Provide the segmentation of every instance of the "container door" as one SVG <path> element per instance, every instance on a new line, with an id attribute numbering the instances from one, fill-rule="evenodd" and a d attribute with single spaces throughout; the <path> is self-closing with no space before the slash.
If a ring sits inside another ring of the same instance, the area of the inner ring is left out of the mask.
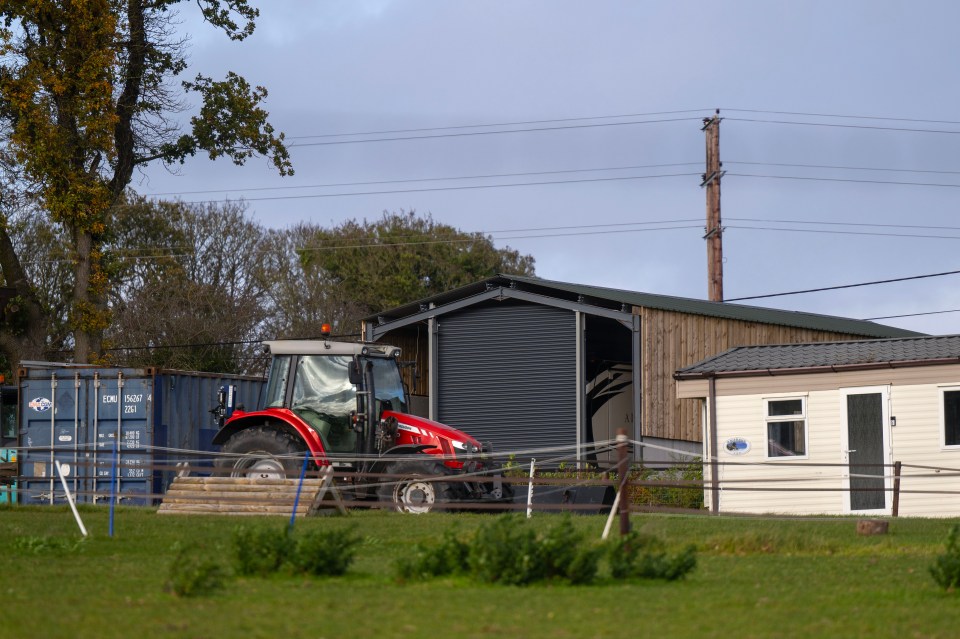
<path id="1" fill-rule="evenodd" d="M 81 413 L 84 402 L 80 392 L 81 388 L 76 375 L 66 371 L 60 371 L 61 377 L 55 373 L 46 379 L 25 379 L 21 388 L 22 407 L 21 444 L 24 448 L 20 458 L 20 470 L 22 477 L 21 503 L 63 503 L 66 498 L 56 471 L 57 461 L 73 494 L 83 493 L 84 468 L 79 457 L 79 446 L 83 438 Z M 82 495 L 78 495 L 78 501 L 84 501 Z"/>
<path id="2" fill-rule="evenodd" d="M 151 438 L 149 405 L 152 399 L 150 378 L 125 378 L 121 373 L 114 378 L 101 378 L 97 389 L 94 429 L 95 448 L 97 455 L 97 471 L 96 492 L 98 500 L 108 500 L 111 494 L 115 494 L 118 503 L 142 505 L 152 503 L 152 484 L 149 473 Z M 114 471 L 114 461 L 116 466 L 116 484 L 113 483 Z M 114 442 L 118 445 L 114 454 Z"/>
<path id="3" fill-rule="evenodd" d="M 847 512 L 858 513 L 889 514 L 891 501 L 886 493 L 890 488 L 885 465 L 889 463 L 889 444 L 888 387 L 842 389 L 843 413 L 845 418 L 844 437 L 844 453 L 846 464 Z"/>

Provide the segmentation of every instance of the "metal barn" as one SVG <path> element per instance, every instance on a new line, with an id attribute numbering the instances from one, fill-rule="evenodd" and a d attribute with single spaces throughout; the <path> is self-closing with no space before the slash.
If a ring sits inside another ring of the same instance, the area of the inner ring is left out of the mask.
<path id="1" fill-rule="evenodd" d="M 829 341 L 847 339 L 910 336 L 916 333 L 860 320 L 620 290 L 508 275 L 501 275 L 367 317 L 363 323 L 364 339 L 402 347 L 415 413 L 461 428 L 494 446 L 495 450 L 520 452 L 552 446 L 576 446 L 579 460 L 604 462 L 593 453 L 592 443 L 611 439 L 618 428 L 626 428 L 632 439 L 646 443 L 636 455 L 645 460 L 672 459 L 668 449 L 700 453 L 701 427 L 699 411 L 690 403 L 677 401 L 673 372 L 736 345 Z"/>

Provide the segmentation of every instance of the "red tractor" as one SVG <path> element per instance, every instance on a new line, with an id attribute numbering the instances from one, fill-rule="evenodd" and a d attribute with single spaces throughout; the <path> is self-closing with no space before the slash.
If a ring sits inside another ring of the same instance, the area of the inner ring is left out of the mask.
<path id="1" fill-rule="evenodd" d="M 273 356 L 262 409 L 249 412 L 233 406 L 233 392 L 221 392 L 221 428 L 212 441 L 230 455 L 219 458 L 217 465 L 233 477 L 298 477 L 308 450 L 314 467 L 333 464 L 337 470 L 355 474 L 337 484 L 347 498 L 386 501 L 402 512 L 422 513 L 448 502 L 507 501 L 513 496 L 497 465 L 484 458 L 482 445 L 468 434 L 434 421 L 407 414 L 407 399 L 398 364 L 400 349 L 377 344 L 289 340 L 264 342 Z M 464 480 L 442 481 L 442 477 L 464 475 Z M 366 473 L 391 475 L 383 478 L 362 478 Z"/>

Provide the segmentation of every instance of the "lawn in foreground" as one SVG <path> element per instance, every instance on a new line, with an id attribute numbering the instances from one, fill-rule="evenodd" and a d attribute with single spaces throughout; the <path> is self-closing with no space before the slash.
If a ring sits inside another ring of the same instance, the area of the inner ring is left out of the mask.
<path id="1" fill-rule="evenodd" d="M 465 534 L 496 515 L 434 514 L 416 517 L 382 512 L 357 512 L 345 517 L 321 517 L 296 521 L 297 530 L 313 527 L 351 527 L 363 541 L 356 561 L 345 577 L 323 579 L 285 575 L 262 578 L 229 578 L 224 589 L 210 596 L 180 599 L 164 589 L 177 547 L 198 548 L 229 563 L 235 528 L 254 525 L 286 526 L 286 519 L 157 515 L 152 509 L 122 509 L 117 512 L 115 537 L 109 538 L 106 508 L 88 508 L 80 511 L 92 536 L 75 550 L 70 547 L 79 534 L 69 511 L 60 507 L 0 508 L 0 531 L 5 542 L 5 575 L 1 637 L 449 637 L 822 637 L 826 636 L 955 637 L 960 627 L 960 593 L 945 593 L 930 579 L 928 567 L 942 550 L 952 520 L 892 520 L 888 536 L 856 537 L 854 519 L 759 519 L 634 515 L 633 528 L 658 535 L 677 548 L 693 542 L 698 548 L 698 569 L 680 582 L 616 582 L 603 575 L 596 586 L 543 585 L 523 588 L 479 585 L 458 577 L 402 585 L 393 578 L 392 562 L 414 543 L 437 539 L 452 525 Z M 574 517 L 575 525 L 598 538 L 605 522 L 602 517 Z M 533 524 L 546 526 L 555 521 L 555 515 L 535 515 Z"/>

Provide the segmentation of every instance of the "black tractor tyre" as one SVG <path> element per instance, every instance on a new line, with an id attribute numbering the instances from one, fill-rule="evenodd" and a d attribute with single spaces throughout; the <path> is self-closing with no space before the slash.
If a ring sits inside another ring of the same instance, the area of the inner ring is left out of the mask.
<path id="1" fill-rule="evenodd" d="M 398 461 L 387 463 L 382 471 L 388 477 L 382 477 L 378 493 L 379 500 L 386 503 L 386 507 L 404 513 L 420 514 L 444 509 L 444 505 L 457 500 L 456 485 L 434 478 L 447 474 L 442 464 L 430 461 Z"/>
<path id="2" fill-rule="evenodd" d="M 273 478 L 298 477 L 300 473 L 306 448 L 305 443 L 297 437 L 279 428 L 264 425 L 240 430 L 233 434 L 223 446 L 222 452 L 231 454 L 218 458 L 215 464 L 217 468 L 229 470 L 228 477 Z"/>

